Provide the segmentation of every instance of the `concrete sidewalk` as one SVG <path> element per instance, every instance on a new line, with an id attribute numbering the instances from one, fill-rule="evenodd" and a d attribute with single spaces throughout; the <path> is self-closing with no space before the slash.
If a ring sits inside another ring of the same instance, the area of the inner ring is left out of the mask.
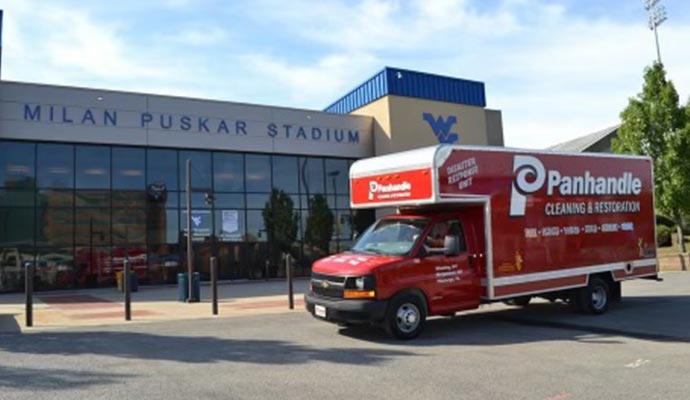
<path id="1" fill-rule="evenodd" d="M 4 294 L 0 295 L 0 332 L 62 328 L 74 326 L 94 326 L 127 323 L 124 318 L 124 296 L 115 288 L 101 288 L 64 291 L 46 291 L 34 293 L 34 328 L 25 327 L 24 293 Z M 193 304 L 182 303 L 177 300 L 177 285 L 155 286 L 140 286 L 138 292 L 132 293 L 132 322 L 145 322 L 208 318 L 212 317 L 211 292 L 210 285 L 204 281 L 201 286 L 201 302 Z M 221 282 L 218 287 L 219 307 L 219 317 L 232 317 L 253 314 L 290 312 L 288 306 L 287 285 L 285 281 L 271 280 L 273 281 Z M 308 288 L 308 278 L 301 278 L 294 281 L 295 301 L 295 312 L 301 312 L 303 308 L 303 294 Z"/>

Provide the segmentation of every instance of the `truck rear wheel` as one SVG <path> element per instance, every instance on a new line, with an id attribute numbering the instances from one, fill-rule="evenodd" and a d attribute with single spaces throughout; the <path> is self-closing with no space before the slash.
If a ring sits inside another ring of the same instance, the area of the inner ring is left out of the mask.
<path id="1" fill-rule="evenodd" d="M 611 299 L 609 286 L 606 281 L 598 277 L 590 277 L 589 282 L 587 286 L 577 290 L 574 298 L 576 307 L 582 312 L 597 315 L 602 314 L 607 311 Z"/>
<path id="2" fill-rule="evenodd" d="M 398 296 L 393 298 L 387 311 L 384 326 L 388 334 L 393 337 L 398 339 L 407 340 L 417 337 L 424 329 L 426 318 L 426 308 L 424 302 L 417 296 L 410 294 Z"/>

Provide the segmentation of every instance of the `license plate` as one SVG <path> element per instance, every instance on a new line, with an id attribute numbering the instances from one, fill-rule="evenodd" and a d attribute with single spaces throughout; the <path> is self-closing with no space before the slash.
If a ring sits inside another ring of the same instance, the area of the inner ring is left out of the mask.
<path id="1" fill-rule="evenodd" d="M 315 314 L 317 317 L 326 318 L 326 307 L 318 305 L 315 305 Z"/>

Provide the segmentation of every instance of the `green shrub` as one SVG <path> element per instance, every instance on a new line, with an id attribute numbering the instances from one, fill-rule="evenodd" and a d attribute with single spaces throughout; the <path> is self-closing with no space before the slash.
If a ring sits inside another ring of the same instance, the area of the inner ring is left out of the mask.
<path id="1" fill-rule="evenodd" d="M 671 234 L 672 230 L 668 226 L 662 225 L 656 225 L 657 235 L 657 239 L 656 237 L 658 247 L 662 247 L 671 246 L 672 244 Z"/>

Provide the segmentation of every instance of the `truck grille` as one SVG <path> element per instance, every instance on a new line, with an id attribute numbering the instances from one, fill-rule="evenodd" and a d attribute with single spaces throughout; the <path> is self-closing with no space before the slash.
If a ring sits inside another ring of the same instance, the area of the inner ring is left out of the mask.
<path id="1" fill-rule="evenodd" d="M 311 281 L 311 285 L 313 293 L 319 296 L 333 298 L 343 298 L 344 287 L 346 278 L 344 277 L 325 275 L 324 274 L 312 273 Z"/>

